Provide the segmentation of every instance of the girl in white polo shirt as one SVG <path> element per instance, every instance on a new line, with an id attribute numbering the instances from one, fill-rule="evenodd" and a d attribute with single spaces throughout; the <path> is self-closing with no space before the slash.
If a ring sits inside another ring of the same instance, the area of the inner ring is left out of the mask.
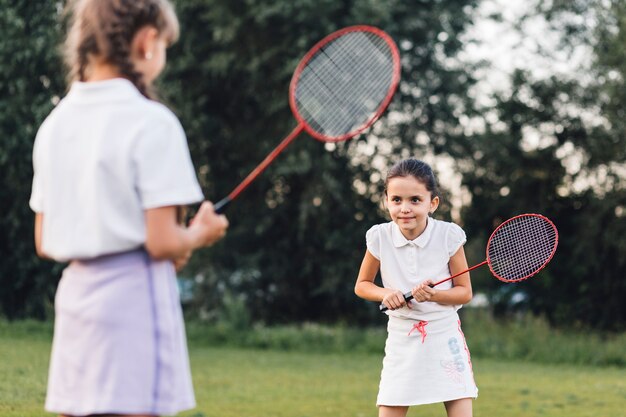
<path id="1" fill-rule="evenodd" d="M 379 417 L 405 417 L 409 406 L 443 402 L 449 417 L 468 417 L 472 415 L 472 399 L 477 397 L 470 356 L 460 324 L 457 310 L 472 299 L 472 293 L 469 272 L 431 289 L 428 285 L 468 268 L 463 248 L 466 239 L 464 231 L 456 224 L 433 219 L 430 215 L 437 209 L 439 202 L 436 180 L 430 167 L 424 162 L 414 159 L 407 159 L 396 164 L 389 170 L 385 183 L 386 206 L 393 221 L 373 226 L 366 234 L 367 249 L 361 265 L 355 289 L 357 295 L 367 300 L 381 302 L 388 308 L 388 332 L 378 397 Z M 379 270 L 381 275 L 383 288 L 373 283 Z M 410 291 L 414 298 L 410 302 L 405 301 L 403 294 Z"/>
<path id="2" fill-rule="evenodd" d="M 45 410 L 65 415 L 80 416 L 95 414 L 137 415 L 170 415 L 195 406 L 183 322 L 176 284 L 175 269 L 184 265 L 194 249 L 212 244 L 223 236 L 228 225 L 226 217 L 216 215 L 210 202 L 204 202 L 188 228 L 176 223 L 179 206 L 202 201 L 203 197 L 192 163 L 182 127 L 173 113 L 152 98 L 151 85 L 164 67 L 166 47 L 178 37 L 178 22 L 172 7 L 166 0 L 78 0 L 73 2 L 73 20 L 65 46 L 73 82 L 69 91 L 43 123 L 37 135 L 34 148 L 34 178 L 30 205 L 36 214 L 35 229 L 36 248 L 39 255 L 70 264 L 63 273 L 55 298 L 55 326 Z"/>

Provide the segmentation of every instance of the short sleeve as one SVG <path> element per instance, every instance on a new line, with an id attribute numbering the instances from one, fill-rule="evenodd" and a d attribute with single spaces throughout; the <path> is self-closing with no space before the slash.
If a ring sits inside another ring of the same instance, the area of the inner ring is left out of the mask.
<path id="1" fill-rule="evenodd" d="M 449 226 L 446 239 L 446 246 L 448 253 L 450 257 L 454 255 L 459 249 L 462 246 L 466 243 L 466 235 L 463 229 L 459 226 L 453 223 L 449 223 Z"/>
<path id="2" fill-rule="evenodd" d="M 45 124 L 40 129 L 35 140 L 32 157 L 34 174 L 32 184 L 31 194 L 29 202 L 29 206 L 34 212 L 39 213 L 43 212 L 44 204 L 43 191 L 44 187 L 43 183 L 44 179 L 44 175 L 42 175 L 41 157 L 42 137 Z"/>
<path id="3" fill-rule="evenodd" d="M 29 203 L 30 208 L 36 213 L 40 213 L 43 212 L 43 202 L 42 181 L 42 177 L 39 173 L 37 169 L 35 168 L 32 184 L 32 189 L 30 198 Z"/>
<path id="4" fill-rule="evenodd" d="M 376 259 L 380 260 L 380 240 L 381 242 L 380 233 L 380 225 L 373 225 L 366 233 L 366 243 L 367 249 Z"/>
<path id="5" fill-rule="evenodd" d="M 138 192 L 141 200 L 142 208 L 147 209 L 175 205 L 183 205 L 198 202 L 204 198 L 197 179 L 182 126 L 173 114 L 164 114 L 165 117 L 154 120 L 152 124 L 140 137 L 134 151 L 133 157 L 136 171 Z"/>

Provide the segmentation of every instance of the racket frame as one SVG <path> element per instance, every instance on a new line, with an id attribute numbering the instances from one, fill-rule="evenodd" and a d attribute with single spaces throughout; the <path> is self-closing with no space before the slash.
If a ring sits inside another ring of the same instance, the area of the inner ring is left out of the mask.
<path id="1" fill-rule="evenodd" d="M 401 67 L 400 66 L 400 56 L 398 48 L 392 38 L 385 32 L 375 27 L 367 25 L 355 25 L 338 30 L 328 35 L 313 46 L 301 60 L 295 70 L 290 83 L 289 94 L 289 103 L 293 114 L 298 122 L 311 137 L 323 142 L 337 142 L 344 141 L 357 135 L 367 129 L 378 119 L 388 106 L 394 95 L 400 80 Z M 316 131 L 300 114 L 296 102 L 296 93 L 300 76 L 310 61 L 316 54 L 321 49 L 333 41 L 349 32 L 367 32 L 375 34 L 384 40 L 390 49 L 393 63 L 392 79 L 387 94 L 379 106 L 376 112 L 363 124 L 356 129 L 343 135 L 335 136 L 329 136 Z"/>

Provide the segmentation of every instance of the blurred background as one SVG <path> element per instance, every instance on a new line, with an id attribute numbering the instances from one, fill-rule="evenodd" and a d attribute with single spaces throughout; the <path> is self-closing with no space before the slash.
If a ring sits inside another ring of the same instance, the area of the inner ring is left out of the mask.
<path id="1" fill-rule="evenodd" d="M 388 111 L 369 131 L 346 143 L 324 144 L 302 134 L 226 211 L 231 224 L 227 237 L 214 247 L 198 252 L 180 276 L 181 295 L 188 320 L 208 324 L 228 323 L 242 327 L 306 323 L 383 326 L 385 321 L 376 305 L 357 298 L 352 291 L 365 248 L 365 232 L 371 225 L 387 221 L 382 203 L 384 175 L 391 164 L 401 158 L 416 157 L 432 164 L 444 189 L 443 202 L 435 217 L 460 223 L 469 237 L 466 250 L 470 265 L 483 261 L 486 239 L 497 224 L 515 214 L 541 213 L 555 221 L 561 236 L 554 261 L 538 277 L 519 284 L 501 284 L 484 268 L 472 272 L 476 307 L 493 318 L 531 317 L 552 328 L 621 332 L 626 329 L 626 80 L 626 3 L 618 0 L 564 0 L 513 2 L 501 0 L 175 0 L 182 37 L 168 52 L 168 67 L 159 81 L 160 96 L 181 119 L 206 198 L 215 202 L 227 194 L 296 126 L 288 105 L 288 84 L 299 59 L 312 45 L 335 29 L 354 24 L 372 24 L 391 34 L 401 50 L 402 82 Z M 6 320 L 25 319 L 50 320 L 53 316 L 53 297 L 63 266 L 36 258 L 33 242 L 33 215 L 28 206 L 32 174 L 31 148 L 39 125 L 67 90 L 60 54 L 64 1 L 0 0 L 0 177 L 0 316 Z"/>

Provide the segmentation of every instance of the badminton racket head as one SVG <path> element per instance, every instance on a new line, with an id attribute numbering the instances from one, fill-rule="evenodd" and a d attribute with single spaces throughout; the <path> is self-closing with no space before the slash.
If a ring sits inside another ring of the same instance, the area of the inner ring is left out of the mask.
<path id="1" fill-rule="evenodd" d="M 337 142 L 351 138 L 369 127 L 378 119 L 393 97 L 400 78 L 400 60 L 397 46 L 388 34 L 381 30 L 370 26 L 361 25 L 344 28 L 329 35 L 316 44 L 301 60 L 295 71 L 290 84 L 290 104 L 293 114 L 309 135 L 319 140 L 327 142 Z"/>
<path id="2" fill-rule="evenodd" d="M 498 279 L 505 282 L 515 282 L 524 280 L 536 274 L 547 265 L 554 255 L 558 244 L 558 232 L 556 226 L 547 218 L 538 214 L 523 214 L 509 219 L 496 228 L 489 239 L 487 246 L 487 261 L 492 274 Z"/>

